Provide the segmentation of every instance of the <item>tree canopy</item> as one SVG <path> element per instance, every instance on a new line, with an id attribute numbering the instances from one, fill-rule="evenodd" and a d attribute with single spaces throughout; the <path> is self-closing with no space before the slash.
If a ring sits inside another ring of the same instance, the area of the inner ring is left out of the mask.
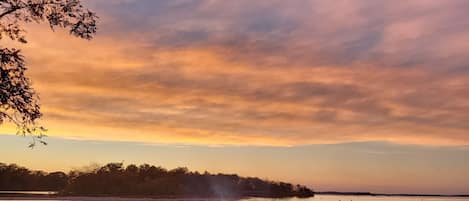
<path id="1" fill-rule="evenodd" d="M 187 168 L 181 167 L 170 170 L 164 168 L 146 164 L 137 166 L 132 164 L 125 166 L 121 163 L 112 163 L 87 171 L 72 171 L 68 174 L 61 172 L 46 173 L 41 171 L 32 171 L 14 164 L 8 165 L 0 163 L 0 190 L 39 190 L 58 191 L 61 195 L 78 196 L 139 196 L 162 197 L 174 197 L 223 198 L 256 197 L 309 197 L 314 196 L 314 192 L 307 187 L 283 182 L 277 182 L 264 180 L 254 177 L 241 177 L 235 174 L 211 174 L 207 172 L 202 173 L 189 171 Z"/>
<path id="2" fill-rule="evenodd" d="M 24 23 L 48 23 L 51 29 L 60 28 L 65 28 L 69 29 L 69 33 L 74 36 L 85 39 L 91 39 L 97 31 L 96 23 L 98 18 L 95 13 L 87 9 L 81 4 L 80 0 L 0 0 L 0 40 L 8 39 L 22 43 L 27 43 L 25 32 L 21 25 Z M 39 97 L 33 88 L 30 80 L 26 75 L 27 66 L 24 57 L 19 49 L 5 47 L 0 43 L 0 125 L 6 120 L 14 123 L 17 127 L 18 134 L 25 135 L 31 134 L 33 137 L 32 147 L 38 141 L 45 144 L 42 138 L 46 129 L 38 125 L 37 121 L 42 115 L 39 103 Z"/>
<path id="3" fill-rule="evenodd" d="M 33 171 L 23 167 L 13 164 L 6 164 L 0 163 L 0 190 L 5 191 L 55 191 L 63 188 L 67 185 L 68 179 L 67 173 L 60 172 L 56 172 L 48 173 L 41 171 Z"/>

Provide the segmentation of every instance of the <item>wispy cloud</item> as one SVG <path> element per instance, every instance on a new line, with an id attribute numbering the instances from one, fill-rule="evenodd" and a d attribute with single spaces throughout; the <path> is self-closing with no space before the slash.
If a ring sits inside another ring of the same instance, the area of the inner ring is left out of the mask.
<path id="1" fill-rule="evenodd" d="M 66 135 L 97 139 L 128 140 L 214 144 L 294 145 L 300 144 L 382 140 L 403 143 L 468 145 L 469 140 L 467 123 L 469 119 L 468 58 L 469 21 L 464 18 L 469 5 L 468 1 L 410 1 L 397 4 L 384 1 L 148 1 L 87 1 L 101 16 L 100 33 L 95 40 L 88 42 L 76 40 L 61 32 L 51 34 L 48 29 L 32 26 L 29 30 L 31 43 L 24 47 L 34 84 L 40 93 L 45 114 L 43 121 L 50 129 L 52 135 Z"/>

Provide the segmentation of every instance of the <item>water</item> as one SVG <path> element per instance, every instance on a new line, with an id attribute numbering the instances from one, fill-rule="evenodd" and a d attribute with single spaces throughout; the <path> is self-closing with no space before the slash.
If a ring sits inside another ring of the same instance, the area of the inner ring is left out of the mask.
<path id="1" fill-rule="evenodd" d="M 255 198 L 243 199 L 239 201 L 469 201 L 469 198 L 465 197 L 416 197 L 394 196 L 346 196 L 324 195 L 318 195 L 313 198 L 303 198 L 305 199 L 297 198 L 278 199 L 262 198 Z M 141 198 L 137 199 L 123 198 L 102 198 L 104 197 L 97 198 L 89 197 L 59 198 L 48 199 L 46 198 L 37 198 L 31 197 L 19 198 L 21 197 L 13 198 L 1 198 L 0 196 L 0 201 L 12 200 L 23 201 L 45 201 L 43 200 L 52 201 L 149 201 L 153 200 L 166 201 L 211 201 L 208 199 L 147 199 Z"/>
<path id="2" fill-rule="evenodd" d="M 355 196 L 333 195 L 316 195 L 315 197 L 303 199 L 299 198 L 278 199 L 274 199 L 256 198 L 247 199 L 244 201 L 469 201 L 469 198 L 463 197 L 416 197 L 394 196 Z"/>
<path id="3" fill-rule="evenodd" d="M 50 195 L 57 194 L 57 192 L 51 191 L 0 191 L 0 195 L 5 194 L 14 194 L 31 195 Z"/>

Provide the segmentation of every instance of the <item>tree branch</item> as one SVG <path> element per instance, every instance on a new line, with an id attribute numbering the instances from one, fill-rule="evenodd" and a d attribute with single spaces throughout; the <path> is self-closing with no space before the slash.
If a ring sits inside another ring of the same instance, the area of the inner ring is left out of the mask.
<path id="1" fill-rule="evenodd" d="M 0 19 L 7 15 L 12 13 L 18 10 L 25 8 L 26 7 L 16 7 L 14 8 L 9 10 L 1 14 L 0 15 Z"/>
<path id="2" fill-rule="evenodd" d="M 28 6 L 12 6 L 11 5 L 10 10 L 3 12 L 5 13 L 0 14 L 0 20 L 5 16 L 13 13 L 19 10 L 27 8 Z M 58 3 L 54 2 L 45 2 L 47 3 L 42 3 L 30 4 L 29 3 L 29 7 L 33 6 L 42 5 L 59 5 Z"/>

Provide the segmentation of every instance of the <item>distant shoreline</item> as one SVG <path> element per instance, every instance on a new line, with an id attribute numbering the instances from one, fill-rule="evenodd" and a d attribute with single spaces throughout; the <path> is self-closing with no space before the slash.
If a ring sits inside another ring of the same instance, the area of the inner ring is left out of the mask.
<path id="1" fill-rule="evenodd" d="M 0 195 L 0 199 L 13 200 L 23 200 L 27 199 L 42 200 L 56 200 L 79 201 L 110 201 L 108 200 L 117 201 L 145 201 L 149 200 L 160 201 L 178 201 L 182 200 L 187 201 L 221 201 L 238 200 L 243 198 L 170 198 L 148 197 L 138 197 L 104 196 L 100 197 L 86 196 L 59 196 L 55 195 L 51 196 L 34 196 L 30 195 L 22 196 L 4 196 Z"/>
<path id="2" fill-rule="evenodd" d="M 158 196 L 136 195 L 80 195 L 63 195 L 58 193 L 48 194 L 41 193 L 37 194 L 23 193 L 20 192 L 16 193 L 0 193 L 0 199 L 15 200 L 31 199 L 40 200 L 68 200 L 75 201 L 73 200 L 86 201 L 107 201 L 111 199 L 114 200 L 122 200 L 143 201 L 147 200 L 166 201 L 174 201 L 178 200 L 191 201 L 217 201 L 238 200 L 252 198 L 276 198 L 274 197 L 251 196 L 229 197 L 202 197 L 180 196 Z M 286 198 L 292 198 L 296 196 L 291 196 L 289 197 L 283 197 Z"/>
<path id="3" fill-rule="evenodd" d="M 56 194 L 48 194 L 50 195 L 42 194 L 38 194 L 34 195 L 30 194 L 23 194 L 20 193 L 16 194 L 0 194 L 0 199 L 15 200 L 31 199 L 38 200 L 55 200 L 88 201 L 106 201 L 110 200 L 117 201 L 122 200 L 129 201 L 127 200 L 138 201 L 152 200 L 159 201 L 174 201 L 178 200 L 197 201 L 217 201 L 238 200 L 243 199 L 248 197 L 228 198 L 216 198 L 188 197 L 153 196 L 103 196 L 67 196 Z"/>
<path id="4" fill-rule="evenodd" d="M 170 196 L 156 196 L 134 195 L 113 196 L 109 195 L 80 195 L 72 196 L 62 195 L 58 193 L 36 191 L 23 193 L 19 191 L 0 191 L 0 198 L 4 199 L 13 200 L 20 200 L 26 198 L 30 199 L 31 198 L 42 200 L 61 199 L 68 200 L 103 201 L 108 200 L 111 198 L 114 200 L 136 200 L 134 201 L 147 200 L 171 201 L 178 200 L 203 201 L 233 200 L 238 200 L 248 198 L 252 198 L 248 196 L 240 197 L 224 197 L 226 198 L 214 197 L 211 198 L 207 197 L 194 197 L 186 196 L 188 197 Z M 365 196 L 406 197 L 459 197 L 464 198 L 469 197 L 469 194 L 445 194 L 401 194 L 383 193 L 361 192 L 348 192 L 326 191 L 321 191 L 319 192 L 315 192 L 315 195 L 331 195 L 354 196 Z M 259 198 L 270 198 L 272 197 L 253 196 Z"/>
<path id="5" fill-rule="evenodd" d="M 390 196 L 409 197 L 469 197 L 469 194 L 454 195 L 434 194 L 395 194 L 381 193 L 361 192 L 344 192 L 328 191 L 325 191 L 321 192 L 315 192 L 316 195 L 340 195 L 359 196 Z"/>
<path id="6" fill-rule="evenodd" d="M 65 196 L 57 194 L 38 194 L 34 195 L 28 194 L 0 194 L 0 199 L 15 200 L 33 199 L 36 200 L 56 200 L 79 201 L 107 201 L 111 200 L 116 201 L 145 201 L 149 200 L 160 201 L 224 201 L 235 201 L 244 199 L 253 198 L 254 197 L 238 197 L 228 198 L 212 197 L 214 198 L 191 197 L 149 196 Z M 316 195 L 326 195 L 357 196 L 373 196 L 396 197 L 439 197 L 443 198 L 447 197 L 456 198 L 458 197 L 463 198 L 469 197 L 469 195 L 464 194 L 460 195 L 452 195 L 430 194 L 391 194 L 381 193 L 359 192 L 331 192 L 316 192 Z M 270 198 L 268 197 L 256 197 L 259 198 Z"/>

